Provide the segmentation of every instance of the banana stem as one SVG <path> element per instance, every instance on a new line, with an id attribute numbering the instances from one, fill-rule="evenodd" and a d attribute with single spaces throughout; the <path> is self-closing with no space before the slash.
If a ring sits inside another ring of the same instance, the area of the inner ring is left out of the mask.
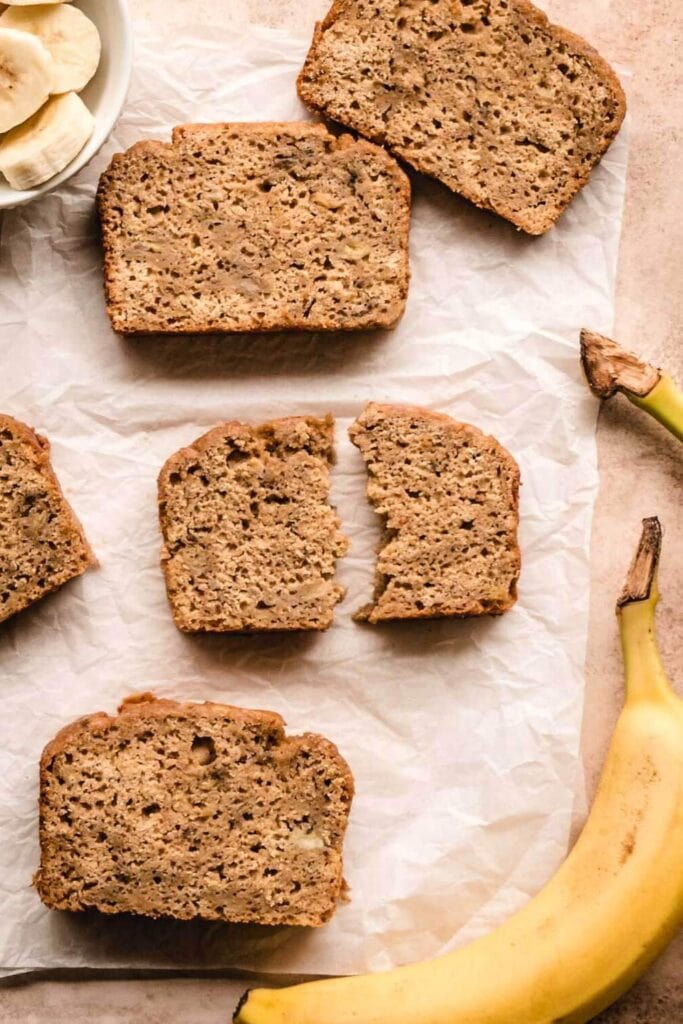
<path id="1" fill-rule="evenodd" d="M 670 376 L 652 365 L 642 361 L 610 339 L 584 328 L 581 332 L 581 359 L 583 368 L 591 390 L 600 400 L 607 400 L 620 391 L 635 405 L 654 417 L 679 440 L 683 440 L 683 394 Z"/>
<path id="2" fill-rule="evenodd" d="M 683 441 L 683 394 L 669 375 L 662 372 L 660 379 L 651 392 L 644 397 L 624 392 L 632 403 L 650 414 L 672 433 L 677 439 Z"/>
<path id="3" fill-rule="evenodd" d="M 643 528 L 638 548 L 630 568 L 623 591 L 617 605 L 626 678 L 627 702 L 646 700 L 660 700 L 664 697 L 674 695 L 664 670 L 657 647 L 655 625 L 655 611 L 659 598 L 657 575 L 662 535 L 661 526 L 656 516 L 643 520 Z"/>

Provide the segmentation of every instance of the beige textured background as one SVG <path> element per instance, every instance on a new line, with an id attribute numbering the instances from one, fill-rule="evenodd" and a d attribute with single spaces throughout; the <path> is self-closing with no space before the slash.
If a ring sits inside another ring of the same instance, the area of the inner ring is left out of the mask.
<path id="1" fill-rule="evenodd" d="M 631 147 L 627 198 L 619 267 L 615 337 L 683 380 L 683 350 L 679 342 L 682 327 L 683 199 L 679 185 L 683 164 L 680 51 L 683 44 L 683 3 L 679 0 L 538 0 L 551 17 L 588 38 L 609 59 L 631 69 L 632 77 L 625 80 L 631 119 Z M 677 659 L 683 627 L 683 518 L 680 514 L 683 474 L 680 445 L 625 402 L 617 399 L 603 410 L 598 433 L 601 487 L 593 530 L 593 574 L 590 598 L 592 617 L 587 664 L 584 754 L 588 790 L 591 794 L 622 698 L 622 679 L 613 606 L 637 534 L 640 517 L 659 513 L 666 531 L 661 580 L 663 599 L 658 621 L 668 671 L 683 690 L 683 667 Z M 224 978 L 96 978 L 72 977 L 30 979 L 0 989 L 0 1024 L 59 1024 L 138 1024 L 225 1024 L 245 983 Z M 152 19 L 229 24 L 249 18 L 276 26 L 307 28 L 328 8 L 328 0 L 130 0 L 134 15 Z M 674 1024 L 683 1018 L 683 936 L 631 993 L 599 1018 L 600 1024 Z M 577 330 L 581 325 L 581 309 L 577 308 Z"/>

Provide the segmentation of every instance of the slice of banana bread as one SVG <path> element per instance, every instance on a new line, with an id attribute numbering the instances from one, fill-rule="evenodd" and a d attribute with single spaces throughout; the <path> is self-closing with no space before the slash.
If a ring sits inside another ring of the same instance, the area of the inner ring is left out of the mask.
<path id="1" fill-rule="evenodd" d="M 191 632 L 229 632 L 287 630 L 323 630 L 331 625 L 334 606 L 343 598 L 344 589 L 334 583 L 335 559 L 347 550 L 347 541 L 339 531 L 339 521 L 328 502 L 330 483 L 329 472 L 333 457 L 333 418 L 291 417 L 252 427 L 235 421 L 221 424 L 167 460 L 159 477 L 159 511 L 164 543 L 162 561 L 172 613 L 179 629 Z"/>
<path id="2" fill-rule="evenodd" d="M 525 0 L 337 0 L 318 27 L 298 83 L 301 99 L 311 107 L 374 140 L 383 143 L 418 170 L 436 178 L 477 205 L 494 211 L 530 234 L 542 234 L 554 224 L 616 135 L 625 114 L 625 99 L 619 81 L 607 62 L 580 37 L 549 23 L 545 15 Z"/>
<path id="3" fill-rule="evenodd" d="M 50 463 L 48 441 L 29 427 L 7 415 L 0 415 L 0 623 L 96 564 L 96 560 L 81 526 L 65 498 Z"/>
<path id="4" fill-rule="evenodd" d="M 376 623 L 387 620 L 441 617 L 458 617 L 504 613 L 514 604 L 521 557 L 517 541 L 519 470 L 514 458 L 493 438 L 474 427 L 424 409 L 371 403 L 348 431 L 365 460 L 369 476 L 367 494 L 376 511 L 385 518 L 385 537 L 377 562 L 374 601 L 357 613 L 356 620 Z"/>
<path id="5" fill-rule="evenodd" d="M 127 334 L 349 329 L 391 327 L 403 313 L 408 285 L 409 183 L 397 164 L 383 149 L 345 135 L 337 138 L 317 123 L 184 125 L 174 130 L 171 144 L 144 140 L 114 159 L 99 183 L 98 204 L 102 228 L 107 306 L 114 330 Z"/>
<path id="6" fill-rule="evenodd" d="M 282 720 L 277 714 L 214 704 L 176 703 L 144 694 L 123 703 L 117 716 L 97 713 L 64 728 L 46 747 L 40 763 L 40 867 L 34 881 L 42 901 L 51 908 L 74 911 L 93 908 L 105 913 L 129 912 L 154 917 L 318 926 L 330 918 L 343 891 L 342 848 L 353 792 L 352 772 L 333 744 L 314 734 L 286 737 Z"/>

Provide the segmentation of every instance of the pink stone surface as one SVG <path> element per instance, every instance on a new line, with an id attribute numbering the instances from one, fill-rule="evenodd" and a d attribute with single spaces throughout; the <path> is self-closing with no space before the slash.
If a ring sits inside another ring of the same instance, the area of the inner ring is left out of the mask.
<path id="1" fill-rule="evenodd" d="M 683 117 L 679 55 L 683 46 L 683 4 L 676 0 L 546 0 L 541 4 L 552 19 L 585 36 L 609 60 L 632 72 L 624 80 L 631 120 L 631 144 L 626 205 L 617 284 L 616 339 L 648 359 L 666 367 L 678 380 L 683 381 L 682 311 L 683 195 L 680 188 Z M 622 699 L 622 673 L 613 606 L 643 516 L 658 513 L 665 527 L 665 546 L 660 578 L 663 597 L 658 618 L 665 663 L 680 692 L 683 688 L 683 665 L 677 657 L 683 626 L 683 517 L 680 513 L 683 478 L 683 461 L 678 443 L 620 398 L 603 408 L 598 430 L 600 490 L 593 528 L 593 566 L 583 746 L 587 793 L 591 796 Z M 248 982 L 219 977 L 105 978 L 71 973 L 67 976 L 34 978 L 0 988 L 0 1024 L 138 1024 L 227 1024 L 236 1001 Z M 248 19 L 294 29 L 307 29 L 327 10 L 327 0 L 130 0 L 133 14 L 153 20 L 236 24 Z M 602 1024 L 672 1024 L 683 1019 L 683 943 L 680 938 L 633 990 L 596 1020 Z M 581 324 L 581 310 L 577 308 L 577 332 Z"/>

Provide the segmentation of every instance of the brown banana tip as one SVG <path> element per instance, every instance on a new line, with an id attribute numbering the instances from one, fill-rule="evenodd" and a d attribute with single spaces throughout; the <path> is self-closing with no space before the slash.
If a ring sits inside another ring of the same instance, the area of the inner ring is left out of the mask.
<path id="1" fill-rule="evenodd" d="M 247 989 L 243 994 L 240 999 L 237 1005 L 233 1014 L 232 1019 L 233 1024 L 238 1024 L 238 1019 L 241 1011 L 248 999 L 251 991 L 251 989 Z"/>
<path id="2" fill-rule="evenodd" d="M 591 343 L 595 336 L 589 329 L 582 328 L 580 332 L 580 356 L 582 369 L 590 389 L 596 397 L 603 399 L 611 398 L 617 389 L 608 390 L 601 386 L 595 379 L 592 366 L 592 350 Z"/>
<path id="3" fill-rule="evenodd" d="M 582 328 L 580 334 L 581 361 L 583 370 L 590 388 L 594 395 L 603 400 L 613 397 L 618 391 L 641 398 L 646 397 L 660 380 L 660 371 L 655 367 L 639 359 L 612 340 L 589 329 Z"/>
<path id="4" fill-rule="evenodd" d="M 655 516 L 646 518 L 642 522 L 642 530 L 638 548 L 631 564 L 624 587 L 617 603 L 618 609 L 632 603 L 649 599 L 657 571 L 660 556 L 662 539 L 662 529 L 659 519 Z"/>

